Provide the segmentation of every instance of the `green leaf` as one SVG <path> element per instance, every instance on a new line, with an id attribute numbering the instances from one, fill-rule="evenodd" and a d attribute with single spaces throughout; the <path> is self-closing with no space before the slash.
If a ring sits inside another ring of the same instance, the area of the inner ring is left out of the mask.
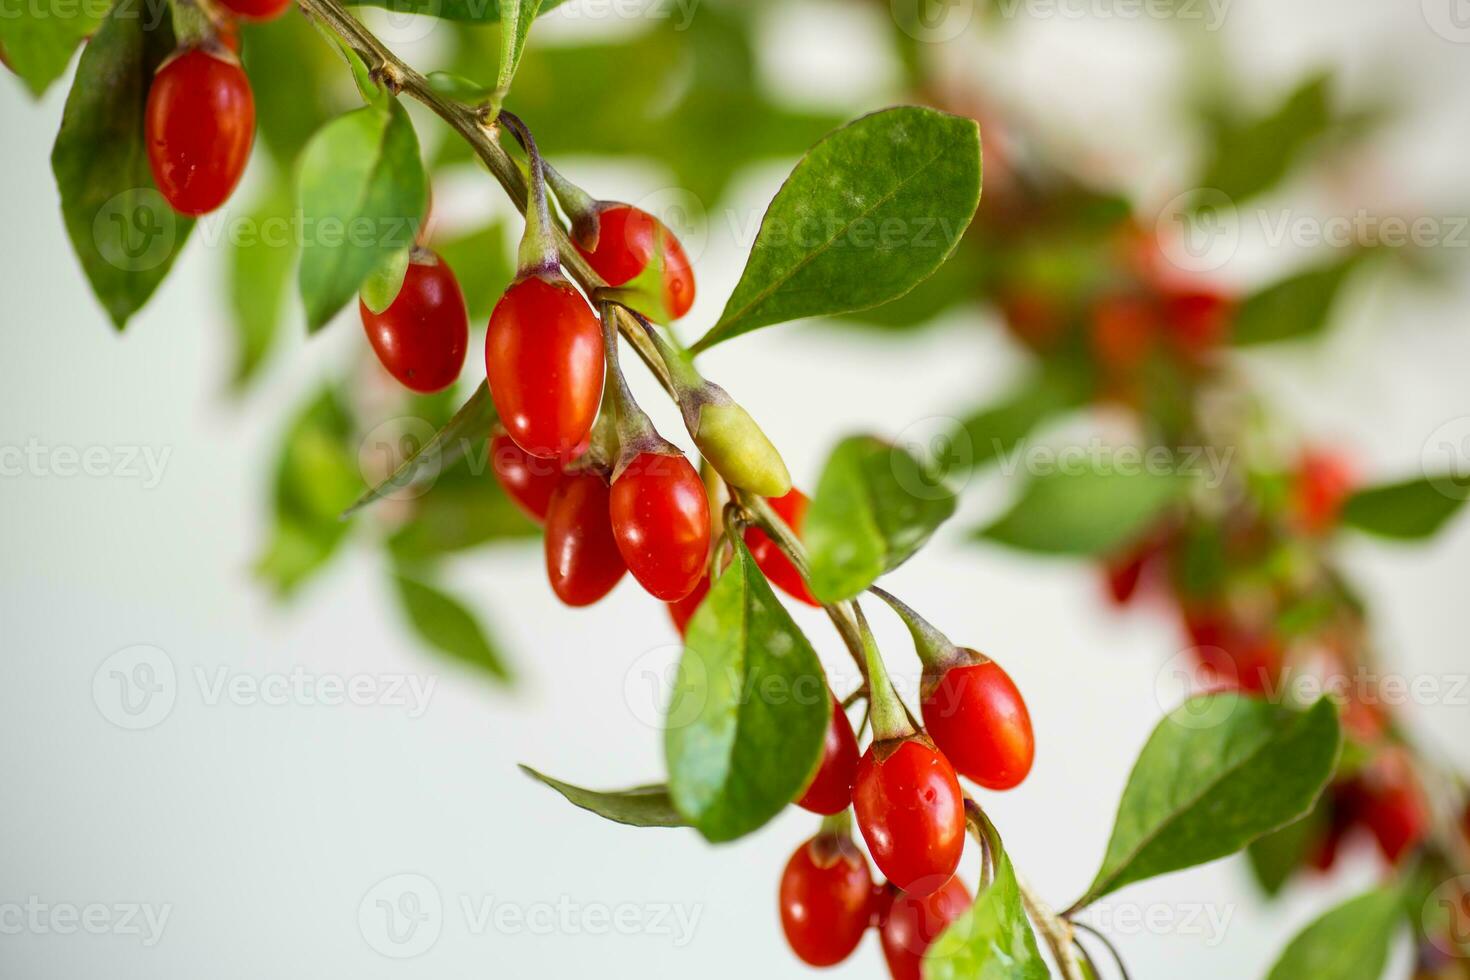
<path id="1" fill-rule="evenodd" d="M 1046 980 L 1050 975 L 1040 953 L 1020 896 L 1019 886 L 1009 857 L 996 840 L 997 860 L 992 884 L 964 914 L 950 924 L 923 955 L 923 980 Z"/>
<path id="2" fill-rule="evenodd" d="M 485 631 L 472 612 L 456 599 L 429 585 L 402 574 L 396 574 L 394 578 L 400 602 L 411 626 L 432 647 L 454 658 L 483 670 L 499 681 L 505 682 L 511 680 L 511 673 L 501 653 L 491 642 Z"/>
<path id="3" fill-rule="evenodd" d="M 348 450 L 353 425 L 337 393 L 327 388 L 317 394 L 294 419 L 285 438 L 276 470 L 274 492 L 275 530 L 270 544 L 256 566 L 256 572 L 282 596 L 291 594 L 330 559 L 351 527 L 337 518 L 361 482 L 355 459 Z"/>
<path id="4" fill-rule="evenodd" d="M 67 232 L 92 289 L 119 330 L 146 302 L 167 274 L 193 226 L 192 220 L 177 216 L 153 185 L 143 135 L 147 95 L 155 69 L 175 48 L 167 16 L 151 30 L 136 8 L 118 4 L 83 51 L 51 156 Z"/>
<path id="5" fill-rule="evenodd" d="M 373 313 L 381 313 L 389 307 L 397 296 L 402 286 L 411 257 L 413 247 L 411 245 L 389 255 L 368 277 L 361 287 L 361 300 Z"/>
<path id="6" fill-rule="evenodd" d="M 1308 816 L 1252 841 L 1245 851 L 1253 876 L 1267 896 L 1276 896 L 1291 877 L 1305 862 L 1327 829 L 1328 815 L 1321 799 Z"/>
<path id="7" fill-rule="evenodd" d="M 713 586 L 690 623 L 666 719 L 665 748 L 671 795 L 677 808 L 702 835 L 715 842 L 732 840 L 758 829 L 796 797 L 816 770 L 829 721 L 830 698 L 822 668 L 812 647 L 773 592 L 742 541 L 737 541 L 734 559 Z"/>
<path id="8" fill-rule="evenodd" d="M 10 69 L 23 80 L 33 96 L 39 97 L 64 72 L 80 42 L 95 31 L 105 15 L 105 5 L 100 3 L 80 3 L 73 0 L 0 0 L 0 45 Z"/>
<path id="9" fill-rule="evenodd" d="M 1086 389 L 1080 380 L 1064 369 L 1049 368 L 1028 378 L 1003 400 L 970 415 L 963 423 L 963 434 L 970 448 L 968 456 L 972 467 L 980 467 L 1012 451 L 1034 430 L 1044 422 L 1085 402 Z"/>
<path id="10" fill-rule="evenodd" d="M 636 827 L 681 827 L 689 825 L 673 806 L 666 786 L 661 784 L 636 787 L 627 790 L 604 792 L 585 789 L 557 780 L 523 764 L 518 767 L 526 774 L 557 791 L 572 804 L 615 822 Z"/>
<path id="11" fill-rule="evenodd" d="M 525 47 L 531 25 L 538 15 L 542 0 L 498 0 L 501 25 L 501 46 L 495 98 L 502 99 L 508 93 Z"/>
<path id="12" fill-rule="evenodd" d="M 1461 507 L 1470 491 L 1470 486 L 1463 477 L 1444 475 L 1365 488 L 1356 492 L 1345 502 L 1341 517 L 1344 525 L 1382 537 L 1401 540 L 1420 540 L 1433 536 Z"/>
<path id="13" fill-rule="evenodd" d="M 860 594 L 882 574 L 898 566 L 926 543 L 937 527 L 954 513 L 957 494 L 928 466 L 904 449 L 869 435 L 846 437 L 829 455 L 805 519 L 803 538 L 808 551 L 812 590 L 823 602 L 836 602 Z"/>
<path id="14" fill-rule="evenodd" d="M 1092 556 L 1109 553 L 1136 537 L 1186 494 L 1191 479 L 1175 472 L 1141 468 L 1135 469 L 1091 469 L 1080 471 L 1054 471 L 1031 478 L 1018 499 L 1004 515 L 978 532 L 978 537 L 1025 551 L 1056 554 Z"/>
<path id="15" fill-rule="evenodd" d="M 492 23 L 501 20 L 503 10 L 512 4 L 513 0 L 346 0 L 348 5 L 374 6 L 398 12 L 437 17 L 441 19 L 479 23 Z M 543 14 L 561 5 L 566 0 L 542 0 L 538 14 Z"/>
<path id="16" fill-rule="evenodd" d="M 1332 307 L 1344 284 L 1361 259 L 1361 254 L 1354 254 L 1326 265 L 1306 270 L 1279 281 L 1248 297 L 1238 311 L 1232 331 L 1232 340 L 1237 345 L 1243 346 L 1309 337 L 1321 333 L 1328 324 Z"/>
<path id="17" fill-rule="evenodd" d="M 718 322 L 692 347 L 696 352 L 762 326 L 803 317 L 838 314 L 878 305 L 903 295 L 935 271 L 954 250 L 978 206 L 981 181 L 980 135 L 976 122 L 929 109 L 903 106 L 862 117 L 822 139 L 796 166 L 767 209 L 745 269 Z"/>
<path id="18" fill-rule="evenodd" d="M 428 72 L 425 78 L 431 90 L 438 94 L 467 103 L 476 103 L 484 100 L 494 94 L 494 89 L 452 72 L 442 71 Z"/>
<path id="19" fill-rule="evenodd" d="M 1366 893 L 1336 907 L 1314 921 L 1291 941 L 1268 975 L 1268 980 L 1379 980 L 1386 966 L 1392 937 L 1404 913 L 1400 893 L 1395 889 L 1383 888 Z"/>
<path id="20" fill-rule="evenodd" d="M 265 22 L 241 22 L 242 46 L 241 55 L 253 92 L 259 141 L 282 173 L 290 171 L 305 145 L 340 109 L 343 77 L 342 64 L 305 17 L 281 16 Z"/>
<path id="21" fill-rule="evenodd" d="M 310 331 L 318 330 L 359 291 L 365 281 L 391 254 L 411 246 L 426 203 L 427 184 L 413 127 L 401 105 L 394 99 L 385 106 L 367 106 L 336 118 L 319 131 L 304 150 L 299 173 L 299 195 L 302 214 L 302 252 L 298 280 Z"/>
<path id="22" fill-rule="evenodd" d="M 1082 907 L 1127 884 L 1224 857 L 1263 835 L 1306 816 L 1333 774 L 1342 741 L 1336 708 L 1326 697 L 1302 712 L 1231 692 L 1194 697 L 1161 721 L 1144 747 L 1125 787 L 1106 855 L 1095 880 L 1073 909 Z"/>
<path id="23" fill-rule="evenodd" d="M 497 416 L 486 382 L 481 382 L 472 395 L 450 420 L 414 453 L 402 462 L 389 477 L 360 495 L 341 515 L 344 519 L 371 503 L 391 494 L 418 489 L 435 480 L 451 465 L 467 455 L 472 449 L 486 445 Z"/>
<path id="24" fill-rule="evenodd" d="M 1237 202 L 1269 189 L 1282 180 L 1316 142 L 1333 130 L 1335 123 L 1330 103 L 1330 77 L 1324 74 L 1308 78 L 1287 96 L 1280 105 L 1257 117 L 1243 120 L 1229 119 L 1218 121 L 1208 162 L 1197 186 L 1218 190 Z"/>
<path id="25" fill-rule="evenodd" d="M 389 538 L 388 549 L 399 562 L 419 562 L 470 549 L 495 541 L 518 540 L 537 537 L 540 531 L 508 497 L 488 469 L 488 448 L 483 448 L 446 470 L 426 493 L 414 500 L 411 518 Z"/>
<path id="26" fill-rule="evenodd" d="M 432 242 L 432 248 L 456 273 L 465 299 L 468 315 L 472 323 L 487 323 L 493 307 L 513 279 L 515 270 L 503 225 L 497 221 L 455 238 Z"/>
<path id="27" fill-rule="evenodd" d="M 232 384 L 238 390 L 248 384 L 260 369 L 280 332 L 296 251 L 292 220 L 294 209 L 290 189 L 277 181 L 254 204 L 243 227 L 251 233 L 233 238 L 227 266 L 227 284 L 234 328 L 235 356 Z"/>

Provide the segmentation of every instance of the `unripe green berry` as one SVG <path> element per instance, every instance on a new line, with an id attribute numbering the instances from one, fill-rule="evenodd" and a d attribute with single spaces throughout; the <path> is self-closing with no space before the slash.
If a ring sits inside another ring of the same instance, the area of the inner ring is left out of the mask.
<path id="1" fill-rule="evenodd" d="M 781 497 L 791 489 L 791 480 L 785 464 L 777 450 L 745 409 L 733 401 L 707 401 L 698 407 L 697 423 L 690 430 L 702 455 L 729 484 L 764 497 Z"/>

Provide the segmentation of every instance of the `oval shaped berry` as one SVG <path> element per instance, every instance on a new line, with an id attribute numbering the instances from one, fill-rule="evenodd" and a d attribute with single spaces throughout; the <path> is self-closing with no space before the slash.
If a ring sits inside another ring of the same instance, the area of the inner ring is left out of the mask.
<path id="1" fill-rule="evenodd" d="M 875 862 L 889 880 L 905 891 L 922 896 L 936 891 L 952 877 L 961 857 L 966 831 L 962 793 L 953 769 L 943 753 L 921 736 L 871 744 L 859 763 L 852 799 L 859 827 Z"/>
<path id="2" fill-rule="evenodd" d="M 520 448 L 537 457 L 567 459 L 587 440 L 598 411 L 603 382 L 603 339 L 599 322 L 587 303 L 571 284 L 561 279 L 551 283 L 532 275 L 512 284 L 498 302 L 490 319 L 486 340 L 486 370 L 492 397 L 504 427 Z"/>
<path id="3" fill-rule="evenodd" d="M 693 590 L 683 598 L 666 604 L 671 620 L 681 637 L 686 636 L 689 622 L 709 592 L 710 584 L 707 572 L 700 579 Z"/>
<path id="4" fill-rule="evenodd" d="M 442 390 L 457 380 L 464 363 L 469 335 L 467 311 L 461 290 L 449 265 L 429 252 L 426 257 L 413 259 L 408 265 L 399 292 L 390 305 L 380 313 L 374 313 L 360 300 L 360 313 L 368 339 L 384 368 L 405 387 L 420 393 L 431 393 Z"/>
<path id="5" fill-rule="evenodd" d="M 220 0 L 223 6 L 239 17 L 254 20 L 267 20 L 278 16 L 290 6 L 291 0 Z"/>
<path id="6" fill-rule="evenodd" d="M 705 570 L 710 540 L 709 511 L 705 488 L 696 471 L 684 456 L 647 452 L 639 454 L 613 482 L 610 501 L 612 526 L 618 548 L 631 573 L 650 594 L 669 603 L 686 597 L 694 590 Z"/>
<path id="7" fill-rule="evenodd" d="M 498 432 L 490 441 L 491 465 L 498 482 L 513 502 L 530 517 L 539 522 L 545 522 L 553 493 L 561 482 L 561 466 L 555 461 L 532 456 L 524 451 L 505 432 Z"/>
<path id="8" fill-rule="evenodd" d="M 823 747 L 823 752 L 818 769 L 796 804 L 802 808 L 818 814 L 831 815 L 841 812 L 851 804 L 853 787 L 859 760 L 858 746 L 849 719 L 838 701 L 829 694 L 831 705 L 831 716 Z"/>
<path id="9" fill-rule="evenodd" d="M 972 898 L 962 881 L 956 876 L 951 878 L 943 887 L 924 897 L 902 892 L 892 894 L 879 925 L 880 940 L 891 977 L 895 980 L 922 980 L 922 963 L 925 952 L 950 923 L 961 916 L 972 905 Z"/>
<path id="10" fill-rule="evenodd" d="M 609 593 L 627 570 L 612 533 L 608 509 L 609 488 L 601 476 L 591 471 L 564 476 L 549 501 L 546 519 L 544 544 L 548 577 L 555 593 L 566 604 L 574 607 L 590 605 Z"/>
<path id="11" fill-rule="evenodd" d="M 217 45 L 212 52 L 199 48 L 185 48 L 163 63 L 156 73 L 149 90 L 145 115 L 145 138 L 151 172 L 157 188 L 173 209 L 185 215 L 200 215 L 214 210 L 226 201 L 243 173 L 253 144 L 255 113 L 252 90 L 237 58 L 225 48 Z"/>
<path id="12" fill-rule="evenodd" d="M 693 273 L 686 255 L 676 236 L 660 221 L 646 211 L 626 204 L 613 204 L 602 209 L 598 215 L 599 227 L 597 247 L 589 251 L 577 245 L 577 250 L 594 270 L 612 287 L 623 286 L 640 277 L 656 253 L 661 256 L 662 272 L 659 295 L 650 298 L 659 300 L 670 318 L 676 319 L 686 314 L 694 302 L 695 290 Z"/>
<path id="13" fill-rule="evenodd" d="M 835 965 L 845 959 L 855 950 L 870 922 L 873 884 L 867 863 L 853 841 L 846 836 L 823 834 L 809 840 L 798 847 L 786 864 L 779 886 L 779 907 L 783 929 L 793 952 L 806 963 L 818 967 Z"/>
<path id="14" fill-rule="evenodd" d="M 749 526 L 745 532 L 745 544 L 768 581 L 799 601 L 815 607 L 821 605 L 812 594 L 797 568 L 773 540 L 758 528 Z M 810 500 L 801 491 L 793 488 L 783 496 L 767 499 L 772 508 L 799 539 Z"/>
<path id="15" fill-rule="evenodd" d="M 1029 774 L 1034 758 L 1034 735 L 1027 707 L 1013 681 L 999 665 L 972 650 L 964 651 L 978 661 L 950 667 L 936 678 L 925 679 L 922 712 L 927 732 L 955 769 L 962 775 L 993 791 L 1014 788 Z"/>

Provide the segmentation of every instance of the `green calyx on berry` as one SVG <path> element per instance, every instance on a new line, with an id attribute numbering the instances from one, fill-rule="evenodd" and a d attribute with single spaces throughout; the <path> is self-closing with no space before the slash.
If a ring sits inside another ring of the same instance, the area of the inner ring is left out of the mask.
<path id="1" fill-rule="evenodd" d="M 566 178 L 549 163 L 543 162 L 545 180 L 569 220 L 571 239 L 582 249 L 591 252 L 597 249 L 600 236 L 600 222 L 599 217 L 603 204 Z"/>
<path id="2" fill-rule="evenodd" d="M 916 651 L 923 665 L 926 679 L 941 675 L 951 667 L 980 662 L 986 659 L 973 651 L 958 647 L 946 636 L 906 604 L 890 593 L 873 585 L 869 590 L 889 605 L 905 624 L 914 640 Z"/>
<path id="3" fill-rule="evenodd" d="M 618 351 L 617 315 L 612 302 L 604 301 L 600 308 L 606 366 L 606 380 L 602 417 L 608 421 L 608 428 L 603 431 L 602 438 L 607 442 L 609 433 L 615 448 L 609 454 L 613 464 L 612 476 L 614 483 L 636 459 L 647 454 L 683 458 L 683 452 L 659 435 L 652 421 L 636 401 L 620 367 Z"/>
<path id="4" fill-rule="evenodd" d="M 863 647 L 864 660 L 868 677 L 872 730 L 875 744 L 894 742 L 913 737 L 916 733 L 907 712 L 891 682 L 865 616 L 857 604 L 853 603 L 851 607 L 856 620 Z"/>
<path id="5" fill-rule="evenodd" d="M 518 117 L 503 109 L 498 116 L 500 123 L 514 135 L 526 153 L 528 164 L 528 188 L 525 212 L 525 230 L 518 249 L 516 282 L 534 276 L 552 284 L 563 281 L 550 210 L 546 195 L 546 180 L 545 167 L 530 131 Z"/>

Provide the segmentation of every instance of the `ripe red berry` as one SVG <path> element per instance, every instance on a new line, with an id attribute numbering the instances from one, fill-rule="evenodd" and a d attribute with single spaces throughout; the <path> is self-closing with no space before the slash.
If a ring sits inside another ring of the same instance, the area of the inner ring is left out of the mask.
<path id="1" fill-rule="evenodd" d="M 238 16 L 244 18 L 252 20 L 264 20 L 271 19 L 281 14 L 290 4 L 291 0 L 221 0 L 222 5 Z"/>
<path id="2" fill-rule="evenodd" d="M 1370 830 L 1386 860 L 1391 864 L 1396 864 L 1428 835 L 1429 815 L 1422 791 L 1405 755 L 1397 750 L 1388 750 L 1376 759 L 1365 776 L 1366 792 L 1361 804 L 1360 819 Z"/>
<path id="3" fill-rule="evenodd" d="M 953 665 L 937 676 L 924 678 L 922 712 L 927 732 L 957 771 L 987 789 L 1002 790 L 1016 787 L 1029 774 L 1034 758 L 1034 737 L 1028 710 L 1014 682 L 998 664 L 973 650 L 965 650 L 976 662 Z"/>
<path id="4" fill-rule="evenodd" d="M 755 561 L 770 582 L 797 600 L 812 606 L 820 605 L 795 566 L 774 541 L 759 528 L 749 526 L 745 533 L 745 542 Z M 800 490 L 793 489 L 781 497 L 769 498 L 769 504 L 799 538 L 810 501 Z"/>
<path id="5" fill-rule="evenodd" d="M 643 587 L 657 598 L 670 602 L 685 598 L 694 590 L 705 570 L 710 540 L 709 511 L 705 488 L 696 471 L 684 456 L 645 452 L 638 455 L 614 481 L 610 501 L 611 520 L 617 546 L 630 571 Z"/>
<path id="6" fill-rule="evenodd" d="M 818 814 L 833 815 L 846 809 L 851 803 L 859 756 L 857 743 L 849 719 L 835 697 L 831 697 L 831 718 L 824 742 L 822 757 L 817 771 L 797 802 L 800 807 Z"/>
<path id="7" fill-rule="evenodd" d="M 951 764 L 927 738 L 919 736 L 871 744 L 859 764 L 852 800 L 859 826 L 875 862 L 887 878 L 905 891 L 928 896 L 949 881 L 960 860 L 966 832 L 962 793 Z"/>
<path id="8" fill-rule="evenodd" d="M 145 137 L 152 176 L 160 193 L 178 213 L 200 216 L 222 205 L 239 181 L 248 160 L 254 136 L 255 110 L 250 84 L 236 57 L 221 46 L 209 51 L 199 48 L 185 48 L 164 62 L 155 75 L 149 91 L 145 117 Z"/>
<path id="9" fill-rule="evenodd" d="M 511 284 L 492 312 L 486 339 L 486 365 L 491 394 L 501 419 L 511 437 L 526 453 L 545 458 L 569 459 L 587 439 L 596 417 L 602 392 L 604 344 L 599 322 L 586 302 L 571 284 L 563 280 L 550 283 L 534 275 Z"/>
<path id="10" fill-rule="evenodd" d="M 821 967 L 834 965 L 847 958 L 856 948 L 870 922 L 873 885 L 867 862 L 853 841 L 845 835 L 823 834 L 804 842 L 792 855 L 782 874 L 779 890 L 779 903 L 782 925 L 789 944 L 798 957 L 809 965 Z"/>
<path id="11" fill-rule="evenodd" d="M 609 488 L 603 478 L 594 472 L 584 471 L 563 477 L 548 504 L 545 531 L 545 551 L 548 576 L 554 592 L 568 606 L 585 606 L 594 603 L 611 591 L 627 570 L 613 537 L 608 508 Z"/>
<path id="12" fill-rule="evenodd" d="M 1224 296 L 1203 288 L 1190 288 L 1166 291 L 1161 299 L 1161 315 L 1166 336 L 1176 349 L 1187 358 L 1197 360 L 1220 347 L 1229 333 L 1234 304 Z"/>
<path id="13" fill-rule="evenodd" d="M 692 305 L 695 293 L 694 279 L 689 262 L 676 236 L 653 215 L 631 205 L 615 204 L 602 209 L 599 214 L 599 235 L 596 249 L 589 251 L 577 245 L 577 249 L 597 273 L 611 286 L 623 286 L 643 273 L 658 248 L 662 256 L 662 302 L 670 316 L 676 319 L 686 314 Z"/>
<path id="14" fill-rule="evenodd" d="M 686 635 L 689 622 L 707 595 L 710 587 L 709 579 L 707 573 L 700 578 L 693 591 L 683 598 L 666 604 L 671 620 L 682 638 Z"/>
<path id="15" fill-rule="evenodd" d="M 450 266 L 432 253 L 410 260 L 399 292 L 390 305 L 380 313 L 374 313 L 360 300 L 360 313 L 369 341 L 385 369 L 404 386 L 418 393 L 430 393 L 442 390 L 457 380 L 464 362 L 468 341 L 468 316 L 462 293 Z"/>
<path id="16" fill-rule="evenodd" d="M 505 432 L 497 432 L 490 442 L 491 465 L 498 481 L 512 501 L 531 518 L 539 522 L 545 522 L 553 494 L 561 481 L 561 467 L 557 462 L 532 456 L 524 451 Z"/>
<path id="17" fill-rule="evenodd" d="M 1293 516 L 1300 528 L 1310 534 L 1319 534 L 1331 530 L 1336 524 L 1342 506 L 1352 491 L 1353 479 L 1351 468 L 1342 457 L 1328 452 L 1308 451 L 1302 455 L 1292 488 L 1292 502 Z"/>
<path id="18" fill-rule="evenodd" d="M 956 876 L 930 895 L 923 897 L 890 889 L 890 897 L 879 926 L 881 943 L 892 980 L 921 980 L 923 956 L 929 947 L 951 922 L 960 917 L 972 904 L 972 898 L 962 881 Z"/>
<path id="19" fill-rule="evenodd" d="M 1129 375 L 1137 369 L 1150 352 L 1155 334 L 1155 314 L 1150 304 L 1140 297 L 1114 296 L 1100 301 L 1091 313 L 1091 341 L 1094 353 L 1101 365 L 1113 375 Z"/>

